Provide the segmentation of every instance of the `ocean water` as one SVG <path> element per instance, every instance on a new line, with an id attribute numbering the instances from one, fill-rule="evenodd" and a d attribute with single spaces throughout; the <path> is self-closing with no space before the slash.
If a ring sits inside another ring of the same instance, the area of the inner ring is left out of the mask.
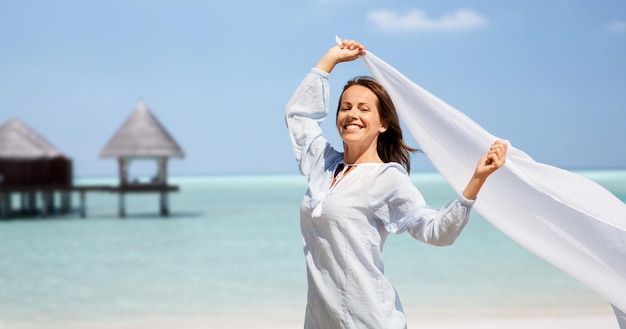
<path id="1" fill-rule="evenodd" d="M 76 212 L 65 216 L 0 220 L 0 328 L 48 328 L 50 323 L 80 323 L 83 328 L 114 321 L 125 322 L 132 328 L 132 319 L 156 317 L 170 318 L 222 319 L 227 322 L 231 319 L 303 319 L 306 294 L 306 279 L 299 227 L 299 203 L 306 189 L 305 180 L 299 176 L 170 177 L 170 182 L 180 186 L 180 192 L 170 194 L 171 216 L 158 217 L 158 196 L 154 195 L 127 195 L 127 218 L 117 218 L 117 195 L 105 193 L 87 193 L 88 217 L 82 220 Z M 433 247 L 414 240 L 407 234 L 388 237 L 383 254 L 387 274 L 397 289 L 407 312 L 433 316 L 457 316 L 465 314 L 541 314 L 545 312 L 558 312 L 571 315 L 608 309 L 606 302 L 583 285 L 517 245 L 473 212 L 469 224 L 457 242 L 451 247 Z M 441 206 L 456 196 L 437 173 L 416 173 L 412 177 L 430 205 Z M 622 200 L 626 200 L 626 171 L 588 171 L 579 173 L 604 186 Z M 115 183 L 115 179 L 78 179 L 77 184 Z"/>

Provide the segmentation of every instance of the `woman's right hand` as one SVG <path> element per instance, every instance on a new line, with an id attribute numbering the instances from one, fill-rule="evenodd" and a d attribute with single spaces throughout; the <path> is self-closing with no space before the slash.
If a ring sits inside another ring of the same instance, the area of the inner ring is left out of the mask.
<path id="1" fill-rule="evenodd" d="M 336 64 L 343 62 L 351 61 L 355 60 L 361 56 L 365 54 L 365 46 L 358 42 L 353 40 L 343 40 L 340 45 L 334 46 L 328 50 L 326 54 L 322 58 L 315 68 L 317 68 L 326 72 L 330 73 Z"/>

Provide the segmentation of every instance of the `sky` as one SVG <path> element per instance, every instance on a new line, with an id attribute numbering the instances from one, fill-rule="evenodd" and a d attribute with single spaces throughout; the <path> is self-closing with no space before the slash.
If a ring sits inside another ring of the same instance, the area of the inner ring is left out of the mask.
<path id="1" fill-rule="evenodd" d="M 493 135 L 505 139 L 540 162 L 570 170 L 626 169 L 626 1 L 557 0 L 465 1 L 286 0 L 274 1 L 229 0 L 39 1 L 0 0 L 0 124 L 17 117 L 73 160 L 75 177 L 117 176 L 116 160 L 99 158 L 99 152 L 142 100 L 181 146 L 187 157 L 169 160 L 169 176 L 287 174 L 298 173 L 284 121 L 284 107 L 302 79 L 334 43 L 335 36 L 361 41 L 368 49 L 416 83 L 470 117 Z M 343 84 L 353 76 L 369 74 L 360 60 L 338 65 L 330 76 L 331 104 L 335 104 Z M 323 126 L 330 143 L 341 149 L 332 114 Z M 423 154 L 413 156 L 413 172 L 434 170 Z M 141 161 L 131 166 L 131 174 L 155 171 L 153 162 Z M 420 147 L 406 132 L 407 143 Z"/>

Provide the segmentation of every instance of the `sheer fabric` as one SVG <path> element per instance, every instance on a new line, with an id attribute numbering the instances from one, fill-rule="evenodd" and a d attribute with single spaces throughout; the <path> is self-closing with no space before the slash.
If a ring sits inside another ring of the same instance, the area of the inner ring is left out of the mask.
<path id="1" fill-rule="evenodd" d="M 622 329 L 626 329 L 626 217 L 626 205 L 611 193 L 600 185 L 577 174 L 535 161 L 521 150 L 509 145 L 506 164 L 490 177 L 480 193 L 474 207 L 485 219 L 509 237 L 527 249 L 588 286 L 612 304 Z M 465 115 L 411 81 L 371 52 L 360 57 L 373 77 L 386 88 L 395 103 L 399 116 L 433 165 L 457 193 L 461 192 L 472 174 L 478 160 L 496 138 Z"/>

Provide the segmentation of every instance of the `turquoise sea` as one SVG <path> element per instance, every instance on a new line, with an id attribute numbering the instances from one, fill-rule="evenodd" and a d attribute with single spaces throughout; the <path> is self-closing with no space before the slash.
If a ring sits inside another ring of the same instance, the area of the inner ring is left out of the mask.
<path id="1" fill-rule="evenodd" d="M 87 193 L 88 217 L 82 220 L 76 211 L 68 216 L 0 220 L 0 328 L 41 328 L 60 327 L 107 328 L 107 322 L 123 323 L 125 328 L 131 328 L 137 319 L 158 317 L 170 321 L 173 328 L 180 319 L 192 319 L 211 328 L 218 318 L 223 323 L 252 321 L 260 323 L 285 319 L 299 323 L 304 316 L 306 280 L 299 228 L 299 203 L 306 189 L 306 182 L 301 176 L 200 176 L 170 178 L 170 183 L 180 185 L 180 191 L 170 195 L 171 216 L 159 217 L 157 195 L 129 195 L 126 202 L 128 215 L 124 220 L 117 217 L 117 195 L 104 193 Z M 474 211 L 469 224 L 457 242 L 452 247 L 433 247 L 412 239 L 407 235 L 389 236 L 383 254 L 387 273 L 398 291 L 407 312 L 430 316 L 459 316 L 478 313 L 488 315 L 560 313 L 567 315 L 611 310 L 602 298 L 578 282 L 522 248 L 491 226 Z M 411 176 L 431 206 L 441 206 L 456 196 L 437 173 L 416 173 Z M 577 172 L 604 186 L 622 200 L 626 200 L 626 170 Z M 77 184 L 115 184 L 115 178 L 78 179 Z"/>

